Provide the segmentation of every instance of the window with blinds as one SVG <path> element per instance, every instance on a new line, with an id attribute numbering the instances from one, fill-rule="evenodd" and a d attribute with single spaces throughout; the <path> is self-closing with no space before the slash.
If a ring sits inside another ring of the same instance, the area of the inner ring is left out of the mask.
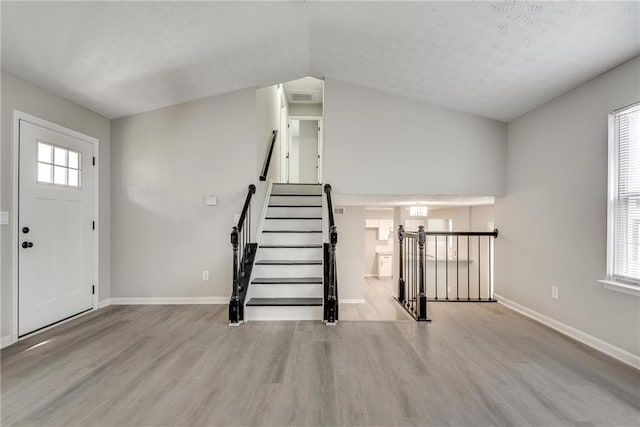
<path id="1" fill-rule="evenodd" d="M 636 285 L 640 285 L 640 102 L 632 106 L 616 112 L 612 116 L 610 163 L 612 169 L 610 173 L 610 234 L 610 274 L 615 281 Z"/>

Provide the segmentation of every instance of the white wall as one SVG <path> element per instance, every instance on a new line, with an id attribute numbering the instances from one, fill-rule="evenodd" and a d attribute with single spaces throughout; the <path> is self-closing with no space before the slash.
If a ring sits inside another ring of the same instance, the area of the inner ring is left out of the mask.
<path id="1" fill-rule="evenodd" d="M 262 159 L 256 149 L 256 132 L 257 102 L 255 89 L 247 89 L 114 120 L 112 128 L 113 163 L 112 178 L 113 201 L 112 272 L 112 297 L 228 297 L 231 292 L 232 273 L 230 235 L 234 214 L 240 213 L 248 185 L 257 182 Z M 208 194 L 218 195 L 218 206 L 204 206 L 203 197 Z M 202 269 L 211 271 L 209 282 L 201 279 Z M 253 211 L 259 211 L 262 204 L 256 204 Z"/>
<path id="2" fill-rule="evenodd" d="M 110 121 L 106 118 L 4 71 L 2 71 L 1 78 L 2 125 L 1 166 L 1 210 L 12 213 L 13 207 L 12 161 L 14 156 L 12 144 L 13 122 L 13 109 L 18 110 L 93 137 L 99 139 L 98 161 L 100 165 L 100 215 L 99 300 L 105 300 L 110 294 L 111 194 L 110 183 L 110 168 L 111 148 Z M 12 282 L 11 229 L 16 226 L 16 218 L 10 217 L 9 226 L 1 226 L 2 253 L 1 276 L 2 289 L 1 294 L 2 307 L 1 325 L 1 336 L 5 337 L 11 334 L 11 319 L 13 315 L 12 298 Z"/>
<path id="3" fill-rule="evenodd" d="M 267 153 L 269 149 L 273 130 L 280 130 L 281 100 L 280 95 L 276 86 L 271 86 L 257 90 L 257 159 L 256 170 L 258 174 L 262 171 Z M 279 182 L 281 164 L 280 145 L 280 139 L 283 132 L 278 132 L 272 156 L 267 178 L 267 182 L 271 179 Z M 250 125 L 254 118 L 247 115 L 247 124 Z"/>
<path id="4" fill-rule="evenodd" d="M 506 150 L 506 127 L 504 123 L 431 105 L 340 81 L 328 79 L 325 83 L 325 158 L 324 173 L 325 181 L 331 184 L 337 194 L 371 194 L 492 195 L 503 193 Z"/>
<path id="5" fill-rule="evenodd" d="M 305 104 L 289 103 L 289 112 L 290 116 L 313 116 L 317 117 L 322 116 L 323 112 L 323 108 L 322 104 Z"/>
<path id="6" fill-rule="evenodd" d="M 345 208 L 345 214 L 335 214 L 335 221 L 338 233 L 338 243 L 336 249 L 336 258 L 338 277 L 339 300 L 351 299 L 364 300 L 364 247 L 365 243 L 364 226 L 365 212 L 363 207 L 353 206 L 349 206 Z"/>
<path id="7" fill-rule="evenodd" d="M 508 124 L 507 195 L 496 200 L 496 225 L 500 233 L 496 243 L 496 293 L 539 313 L 636 355 L 640 355 L 640 298 L 605 289 L 596 281 L 606 276 L 607 150 L 607 126 L 608 112 L 640 100 L 640 59 L 636 58 L 524 115 Z M 559 300 L 551 299 L 551 285 L 559 286 Z"/>

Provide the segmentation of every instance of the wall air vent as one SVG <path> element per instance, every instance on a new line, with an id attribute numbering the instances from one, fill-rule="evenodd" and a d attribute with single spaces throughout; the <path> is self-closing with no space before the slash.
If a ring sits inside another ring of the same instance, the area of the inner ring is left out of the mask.
<path id="1" fill-rule="evenodd" d="M 339 214 L 341 215 L 345 213 L 345 208 L 343 207 L 335 207 L 334 210 L 334 214 Z"/>
<path id="2" fill-rule="evenodd" d="M 291 100 L 294 102 L 313 102 L 314 98 L 313 93 L 309 92 L 305 93 L 306 92 L 292 92 L 291 95 Z"/>

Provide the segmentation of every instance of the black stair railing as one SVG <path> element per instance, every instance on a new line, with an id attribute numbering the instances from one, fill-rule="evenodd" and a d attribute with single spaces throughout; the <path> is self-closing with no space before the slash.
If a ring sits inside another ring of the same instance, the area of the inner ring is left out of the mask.
<path id="1" fill-rule="evenodd" d="M 257 244 L 252 242 L 251 229 L 251 212 L 252 198 L 256 191 L 255 185 L 251 184 L 248 188 L 248 192 L 237 225 L 233 227 L 231 234 L 231 242 L 233 250 L 233 276 L 232 293 L 229 305 L 229 320 L 230 324 L 240 324 L 244 319 L 244 304 L 257 248 Z"/>
<path id="2" fill-rule="evenodd" d="M 417 232 L 407 232 L 401 224 L 398 231 L 399 245 L 399 264 L 398 301 L 418 320 L 426 320 L 426 301 L 475 302 L 495 302 L 493 281 L 494 259 L 494 241 L 498 236 L 498 229 L 491 232 L 426 232 L 421 225 Z"/>
<path id="3" fill-rule="evenodd" d="M 333 208 L 331 196 L 332 187 L 326 183 L 324 190 L 327 199 L 328 219 L 328 232 L 329 242 L 323 244 L 324 250 L 324 320 L 326 324 L 336 324 L 338 320 L 338 288 L 336 262 L 336 249 L 338 238 L 337 229 L 335 225 Z"/>
<path id="4" fill-rule="evenodd" d="M 413 232 L 405 231 L 403 225 L 400 225 L 398 230 L 399 248 L 399 278 L 398 301 L 416 320 L 423 321 L 429 320 L 427 316 L 427 303 L 425 287 L 425 236 L 424 227 L 420 226 L 418 232 Z"/>
<path id="5" fill-rule="evenodd" d="M 259 176 L 260 181 L 266 181 L 270 164 L 271 162 L 271 158 L 273 153 L 278 132 L 278 130 L 273 130 L 268 152 L 267 153 L 260 177 Z"/>

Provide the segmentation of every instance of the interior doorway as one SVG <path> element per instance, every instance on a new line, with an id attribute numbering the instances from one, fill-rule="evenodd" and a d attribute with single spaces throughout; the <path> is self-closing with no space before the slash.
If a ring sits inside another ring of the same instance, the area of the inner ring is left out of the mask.
<path id="1" fill-rule="evenodd" d="M 321 174 L 322 170 L 321 165 L 322 117 L 298 117 L 290 117 L 287 165 L 288 173 L 288 183 L 322 183 L 322 178 Z"/>

